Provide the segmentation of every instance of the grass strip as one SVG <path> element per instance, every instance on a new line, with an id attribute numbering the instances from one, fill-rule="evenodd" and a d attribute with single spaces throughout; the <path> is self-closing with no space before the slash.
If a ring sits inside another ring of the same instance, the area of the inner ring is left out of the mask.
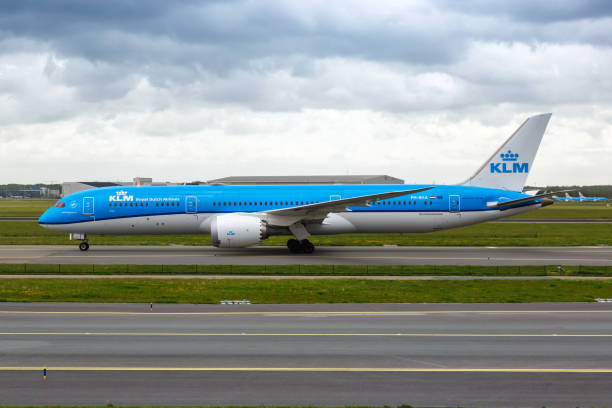
<path id="1" fill-rule="evenodd" d="M 0 199 L 0 217 L 38 217 L 49 208 L 54 205 L 57 200 L 41 199 Z"/>
<path id="2" fill-rule="evenodd" d="M 316 245 L 339 246 L 375 246 L 388 245 L 411 246 L 583 246 L 612 245 L 612 227 L 607 223 L 550 224 L 532 223 L 518 224 L 483 223 L 466 227 L 424 234 L 349 234 L 314 236 L 309 239 Z M 77 241 L 70 241 L 67 234 L 44 229 L 35 222 L 21 221 L 0 221 L 0 245 L 76 245 Z M 90 245 L 168 245 L 172 244 L 191 245 L 211 245 L 210 235 L 139 235 L 117 236 L 89 236 Z M 263 241 L 262 245 L 285 246 L 288 237 L 276 236 Z"/>
<path id="3" fill-rule="evenodd" d="M 164 265 L 98 264 L 0 264 L 0 274 L 46 274 L 83 275 L 87 274 L 106 275 L 228 275 L 304 276 L 603 276 L 612 276 L 612 266 L 563 266 L 549 265 L 493 266 L 471 265 L 308 265 Z"/>
<path id="4" fill-rule="evenodd" d="M 232 280 L 222 279 L 216 280 L 94 279 L 3 279 L 0 288 L 0 301 L 11 302 L 47 302 L 168 303 L 188 303 L 192 304 L 217 303 L 224 299 L 246 299 L 258 304 L 331 303 L 476 303 L 484 302 L 501 303 L 546 302 L 591 302 L 598 298 L 612 298 L 612 280 L 589 281 L 527 280 L 500 280 L 488 281 L 478 280 L 456 281 L 375 281 L 358 279 L 318 280 Z"/>

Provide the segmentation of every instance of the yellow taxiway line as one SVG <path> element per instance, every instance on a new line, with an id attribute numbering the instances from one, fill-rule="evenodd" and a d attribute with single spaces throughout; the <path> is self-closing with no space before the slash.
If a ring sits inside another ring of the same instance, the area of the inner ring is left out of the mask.
<path id="1" fill-rule="evenodd" d="M 486 373 L 612 373 L 612 368 L 430 368 L 408 367 L 126 367 L 104 366 L 100 367 L 92 366 L 47 366 L 47 372 L 58 371 L 93 371 L 97 372 L 106 371 L 161 371 L 201 371 L 266 372 L 387 372 L 392 373 L 415 372 L 426 372 L 449 373 L 459 372 Z M 43 367 L 29 366 L 0 366 L 0 371 L 42 371 Z"/>

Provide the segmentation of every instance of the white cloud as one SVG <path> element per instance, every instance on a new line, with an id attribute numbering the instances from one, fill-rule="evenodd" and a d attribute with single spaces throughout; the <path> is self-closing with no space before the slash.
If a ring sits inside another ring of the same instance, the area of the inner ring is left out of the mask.
<path id="1" fill-rule="evenodd" d="M 529 114 L 553 111 L 554 115 L 529 182 L 544 184 L 609 184 L 612 180 L 611 144 L 612 94 L 612 50 L 607 39 L 612 23 L 607 14 L 595 19 L 595 10 L 577 8 L 582 18 L 571 19 L 569 12 L 548 16 L 541 7 L 538 16 L 522 16 L 519 9 L 494 8 L 476 2 L 461 10 L 426 2 L 398 2 L 381 5 L 359 2 L 351 7 L 336 2 L 218 3 L 183 6 L 161 5 L 139 20 L 136 13 L 97 17 L 95 10 L 82 10 L 81 17 L 66 17 L 60 30 L 57 21 L 32 29 L 20 13 L 5 21 L 8 34 L 0 44 L 0 173 L 4 182 L 29 182 L 86 179 L 129 179 L 136 175 L 179 181 L 202 180 L 234 174 L 272 174 L 387 173 L 413 182 L 457 182 L 469 176 Z"/>

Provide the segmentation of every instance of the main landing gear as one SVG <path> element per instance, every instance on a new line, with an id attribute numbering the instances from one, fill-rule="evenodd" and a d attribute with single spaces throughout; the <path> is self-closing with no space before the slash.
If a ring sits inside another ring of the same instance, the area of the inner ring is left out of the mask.
<path id="1" fill-rule="evenodd" d="M 299 241 L 296 239 L 289 239 L 287 242 L 287 246 L 291 253 L 302 253 L 309 254 L 314 252 L 315 247 L 310 241 L 306 239 Z"/>
<path id="2" fill-rule="evenodd" d="M 87 251 L 89 249 L 89 245 L 87 241 L 82 241 L 79 245 L 79 249 L 82 251 Z"/>

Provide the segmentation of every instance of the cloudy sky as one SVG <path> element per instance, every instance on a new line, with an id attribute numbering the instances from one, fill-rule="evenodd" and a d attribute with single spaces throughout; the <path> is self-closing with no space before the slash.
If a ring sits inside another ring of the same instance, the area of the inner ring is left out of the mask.
<path id="1" fill-rule="evenodd" d="M 413 182 L 457 183 L 470 176 L 527 116 L 538 113 L 554 112 L 529 180 L 529 184 L 612 184 L 612 1 L 405 1 L 253 1 L 81 0 L 33 1 L 0 1 L 0 183 L 58 182 L 80 180 L 131 180 L 135 175 L 170 181 L 206 180 L 232 175 L 388 174 Z"/>

